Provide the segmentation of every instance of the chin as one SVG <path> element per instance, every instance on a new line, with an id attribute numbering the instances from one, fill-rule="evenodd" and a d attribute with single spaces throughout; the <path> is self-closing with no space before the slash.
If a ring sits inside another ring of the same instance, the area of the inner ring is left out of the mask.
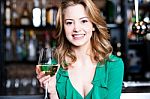
<path id="1" fill-rule="evenodd" d="M 87 45 L 87 43 L 83 43 L 79 42 L 81 43 L 72 43 L 72 46 L 77 47 L 82 47 L 86 45 Z"/>

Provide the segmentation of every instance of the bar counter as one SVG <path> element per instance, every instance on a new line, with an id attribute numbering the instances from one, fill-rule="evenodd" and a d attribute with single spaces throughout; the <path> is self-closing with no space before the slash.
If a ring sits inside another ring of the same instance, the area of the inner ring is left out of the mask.
<path id="1" fill-rule="evenodd" d="M 14 96 L 0 96 L 0 99 L 43 99 L 44 98 L 43 95 L 18 95 Z"/>
<path id="2" fill-rule="evenodd" d="M 122 93 L 120 99 L 150 99 L 150 93 Z M 18 96 L 0 96 L 0 99 L 41 99 L 45 98 L 41 95 L 22 95 Z"/>
<path id="3" fill-rule="evenodd" d="M 123 85 L 121 97 L 120 99 L 150 99 L 150 82 L 131 82 L 127 81 L 129 82 L 124 82 Z M 42 92 L 40 93 L 36 93 L 36 95 L 32 94 L 33 95 L 29 94 L 27 95 L 19 94 L 13 95 L 6 93 L 8 94 L 2 95 L 1 94 L 0 99 L 43 99 L 44 97 L 43 95 L 45 94 Z"/>

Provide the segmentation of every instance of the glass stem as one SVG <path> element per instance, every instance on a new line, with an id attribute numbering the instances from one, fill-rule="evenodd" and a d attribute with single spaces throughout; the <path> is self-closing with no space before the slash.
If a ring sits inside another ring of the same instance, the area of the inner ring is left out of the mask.
<path id="1" fill-rule="evenodd" d="M 47 95 L 48 91 L 48 83 L 46 83 L 45 90 L 45 95 L 44 99 L 48 99 Z"/>

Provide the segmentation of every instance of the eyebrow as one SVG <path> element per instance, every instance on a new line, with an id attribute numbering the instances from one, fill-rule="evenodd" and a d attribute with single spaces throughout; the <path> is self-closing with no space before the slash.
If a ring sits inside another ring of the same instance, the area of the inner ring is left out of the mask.
<path id="1" fill-rule="evenodd" d="M 80 20 L 85 18 L 89 18 L 87 17 L 83 17 L 79 18 Z M 68 20 L 72 20 L 73 22 L 73 19 L 65 19 L 65 21 Z"/>

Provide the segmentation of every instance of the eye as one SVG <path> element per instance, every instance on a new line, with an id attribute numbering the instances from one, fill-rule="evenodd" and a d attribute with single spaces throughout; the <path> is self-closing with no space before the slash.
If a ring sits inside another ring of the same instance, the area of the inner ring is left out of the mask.
<path id="1" fill-rule="evenodd" d="M 80 22 L 84 23 L 88 22 L 88 20 L 83 20 Z"/>
<path id="2" fill-rule="evenodd" d="M 67 25 L 70 25 L 74 22 L 66 22 Z"/>

